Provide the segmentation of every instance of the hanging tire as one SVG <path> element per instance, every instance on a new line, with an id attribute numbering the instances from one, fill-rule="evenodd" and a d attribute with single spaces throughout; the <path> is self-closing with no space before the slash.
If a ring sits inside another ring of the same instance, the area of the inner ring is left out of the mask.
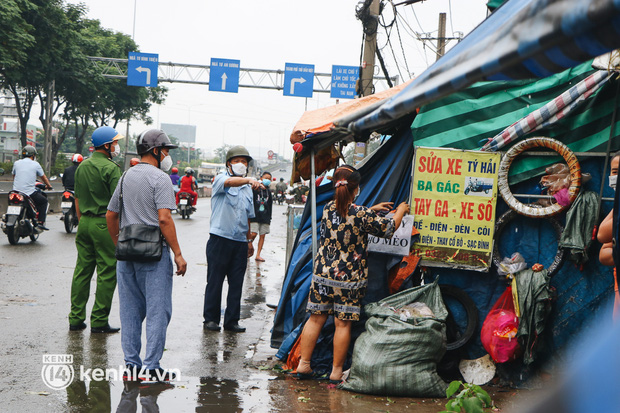
<path id="1" fill-rule="evenodd" d="M 535 218 L 542 217 L 553 216 L 563 211 L 570 206 L 579 194 L 581 183 L 581 172 L 580 165 L 574 153 L 565 145 L 561 142 L 547 137 L 534 137 L 519 142 L 509 149 L 503 157 L 499 167 L 498 178 L 498 188 L 501 196 L 511 209 L 522 215 Z M 569 167 L 571 182 L 569 189 L 569 203 L 566 207 L 556 203 L 546 207 L 537 207 L 519 202 L 513 195 L 508 184 L 508 172 L 511 165 L 515 158 L 526 150 L 533 148 L 547 148 L 555 151 L 564 158 Z"/>
<path id="2" fill-rule="evenodd" d="M 464 309 L 466 313 L 467 325 L 463 327 L 459 326 L 452 314 L 448 305 L 445 306 L 448 311 L 447 330 L 454 330 L 451 332 L 447 331 L 448 338 L 447 351 L 452 351 L 460 348 L 466 344 L 472 337 L 477 328 L 478 320 L 478 310 L 474 302 L 465 291 L 455 286 L 446 284 L 439 286 L 442 296 L 451 298 L 458 302 Z"/>
<path id="3" fill-rule="evenodd" d="M 500 257 L 499 248 L 500 234 L 507 224 L 515 218 L 519 216 L 517 212 L 513 210 L 507 210 L 496 222 L 494 233 L 492 261 L 496 268 L 499 268 L 502 258 Z M 554 261 L 547 269 L 549 277 L 554 276 L 560 269 L 563 264 L 565 256 L 565 249 L 558 247 Z M 555 218 L 547 216 L 549 217 L 543 217 L 553 226 L 558 242 L 564 229 L 563 225 Z"/>

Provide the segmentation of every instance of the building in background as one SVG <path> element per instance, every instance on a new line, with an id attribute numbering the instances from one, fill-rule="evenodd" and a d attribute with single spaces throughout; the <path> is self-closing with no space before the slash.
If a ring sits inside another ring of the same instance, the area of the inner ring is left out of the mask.
<path id="1" fill-rule="evenodd" d="M 0 90 L 0 162 L 13 162 L 19 159 L 19 155 L 21 147 L 20 138 L 20 126 L 14 97 L 9 94 L 4 94 Z M 39 132 L 37 127 L 32 125 L 27 125 L 27 138 L 28 144 L 37 147 L 38 151 L 42 149 L 36 145 L 36 137 Z"/>

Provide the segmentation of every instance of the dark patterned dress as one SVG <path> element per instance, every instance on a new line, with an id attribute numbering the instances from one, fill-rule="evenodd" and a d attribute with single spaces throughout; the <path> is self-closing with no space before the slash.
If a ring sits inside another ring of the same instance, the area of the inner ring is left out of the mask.
<path id="1" fill-rule="evenodd" d="M 313 314 L 331 314 L 342 320 L 359 320 L 360 315 L 361 301 L 366 292 L 368 272 L 367 263 L 367 248 L 368 234 L 385 238 L 391 237 L 396 229 L 394 219 L 381 217 L 367 207 L 351 204 L 347 215 L 344 219 L 336 210 L 335 202 L 331 201 L 325 206 L 320 226 L 320 242 L 315 263 L 307 311 Z"/>

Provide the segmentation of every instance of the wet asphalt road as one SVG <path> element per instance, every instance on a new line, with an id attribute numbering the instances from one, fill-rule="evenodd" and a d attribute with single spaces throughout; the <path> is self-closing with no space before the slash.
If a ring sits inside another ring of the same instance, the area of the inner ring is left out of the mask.
<path id="1" fill-rule="evenodd" d="M 115 411 L 121 400 L 124 384 L 120 381 L 85 384 L 76 379 L 66 390 L 53 390 L 46 387 L 41 377 L 44 354 L 72 354 L 75 375 L 79 376 L 79 369 L 110 368 L 118 370 L 123 361 L 119 335 L 91 335 L 90 329 L 80 332 L 69 332 L 67 316 L 70 304 L 70 286 L 76 255 L 73 234 L 66 234 L 59 214 L 51 214 L 48 219 L 49 231 L 41 235 L 35 244 L 23 239 L 15 246 L 9 245 L 5 235 L 0 233 L 0 339 L 2 375 L 0 379 L 0 411 L 88 411 L 96 405 L 98 411 Z M 173 310 L 162 367 L 178 369 L 182 378 L 175 383 L 175 388 L 149 389 L 162 394 L 157 397 L 161 411 L 187 411 L 222 403 L 227 407 L 223 411 L 237 411 L 244 408 L 247 398 L 259 406 L 268 394 L 263 383 L 274 376 L 257 369 L 246 368 L 255 354 L 255 349 L 262 336 L 267 337 L 274 311 L 266 307 L 266 302 L 277 303 L 284 270 L 285 206 L 275 206 L 273 234 L 267 236 L 264 257 L 268 261 L 259 267 L 251 258 L 244 286 L 241 324 L 249 329 L 243 334 L 206 332 L 202 328 L 202 307 L 206 274 L 205 248 L 208 235 L 208 218 L 210 214 L 210 199 L 204 198 L 199 200 L 197 213 L 187 220 L 174 215 L 183 254 L 188 262 L 186 277 L 175 277 L 173 291 Z M 116 294 L 109 322 L 113 326 L 120 326 Z M 87 309 L 91 309 L 96 277 L 92 279 L 90 300 Z M 218 390 L 219 397 L 210 397 L 214 390 Z M 48 392 L 47 397 L 34 393 Z"/>
<path id="2" fill-rule="evenodd" d="M 274 313 L 265 303 L 277 303 L 284 274 L 286 206 L 275 205 L 271 233 L 267 237 L 263 254 L 266 262 L 259 265 L 251 257 L 245 279 L 241 322 L 247 329 L 246 333 L 210 332 L 202 329 L 202 308 L 206 278 L 205 246 L 208 237 L 210 198 L 198 200 L 198 211 L 188 221 L 174 215 L 183 254 L 189 265 L 186 277 L 175 277 L 173 291 L 173 312 L 161 367 L 180 371 L 180 378 L 171 385 L 129 386 L 113 375 L 122 369 L 123 359 L 119 334 L 105 335 L 91 334 L 89 329 L 79 332 L 68 332 L 68 320 L 70 287 L 76 255 L 73 234 L 66 234 L 59 214 L 51 214 L 48 219 L 49 231 L 41 235 L 35 244 L 23 239 L 15 246 L 10 246 L 5 235 L 0 233 L 0 411 L 17 412 L 111 412 L 159 411 L 166 412 L 292 412 L 357 412 L 398 411 L 437 412 L 444 409 L 445 400 L 377 397 L 346 392 L 318 381 L 300 381 L 270 368 L 280 363 L 272 357 L 277 350 L 269 348 L 269 333 Z M 49 373 L 49 360 L 43 363 L 43 356 L 51 354 L 73 355 L 74 380 L 66 389 L 56 390 L 46 387 L 41 372 Z M 94 369 L 108 369 L 109 381 L 83 381 L 81 371 L 93 373 Z M 110 317 L 110 325 L 120 327 L 117 294 Z M 510 407 L 509 392 L 491 395 L 500 406 Z M 96 280 L 93 276 L 88 312 L 91 308 Z"/>

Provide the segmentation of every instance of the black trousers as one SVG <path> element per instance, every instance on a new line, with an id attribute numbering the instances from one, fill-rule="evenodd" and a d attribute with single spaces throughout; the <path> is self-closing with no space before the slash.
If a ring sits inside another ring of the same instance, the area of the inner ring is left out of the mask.
<path id="1" fill-rule="evenodd" d="M 228 281 L 228 293 L 224 318 L 224 328 L 230 327 L 238 323 L 240 316 L 241 297 L 244 279 L 247 266 L 247 259 L 248 247 L 247 242 L 235 241 L 211 234 L 206 248 L 207 264 L 207 284 L 205 290 L 204 311 L 203 309 L 204 323 L 212 321 L 219 325 L 221 314 L 222 289 L 225 277 Z"/>
<path id="2" fill-rule="evenodd" d="M 38 211 L 38 221 L 44 223 L 46 219 L 48 201 L 46 195 L 39 191 L 34 191 L 30 196 L 36 207 Z"/>

